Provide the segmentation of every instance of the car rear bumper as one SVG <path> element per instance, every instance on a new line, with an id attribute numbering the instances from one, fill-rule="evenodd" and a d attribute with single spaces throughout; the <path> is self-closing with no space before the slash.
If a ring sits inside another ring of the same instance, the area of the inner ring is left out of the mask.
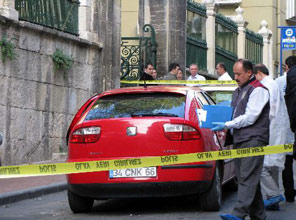
<path id="1" fill-rule="evenodd" d="M 68 189 L 75 194 L 84 197 L 90 197 L 96 199 L 121 198 L 128 198 L 151 197 L 162 197 L 175 196 L 188 195 L 195 194 L 207 191 L 210 187 L 211 181 L 187 181 L 185 182 L 156 182 L 134 183 L 117 183 L 103 184 L 99 183 L 83 184 L 68 184 Z"/>

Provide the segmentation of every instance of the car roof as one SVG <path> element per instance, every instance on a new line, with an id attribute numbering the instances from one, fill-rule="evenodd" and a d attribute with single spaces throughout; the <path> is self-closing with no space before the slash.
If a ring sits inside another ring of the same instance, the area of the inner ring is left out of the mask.
<path id="1" fill-rule="evenodd" d="M 233 91 L 239 86 L 235 85 L 214 85 L 216 86 L 210 85 L 212 86 L 201 86 L 200 88 L 205 91 Z"/>
<path id="2" fill-rule="evenodd" d="M 164 92 L 181 94 L 186 95 L 187 93 L 187 91 L 191 90 L 200 91 L 200 88 L 198 87 L 177 86 L 175 85 L 165 85 L 163 86 L 148 86 L 146 87 L 142 86 L 132 87 L 128 87 L 110 90 L 104 92 L 100 94 L 100 96 L 113 95 L 119 94 L 138 93 L 145 93 Z"/>

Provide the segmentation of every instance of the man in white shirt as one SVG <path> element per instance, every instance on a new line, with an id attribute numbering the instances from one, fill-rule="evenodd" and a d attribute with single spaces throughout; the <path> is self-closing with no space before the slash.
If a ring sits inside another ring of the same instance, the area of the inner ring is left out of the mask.
<path id="1" fill-rule="evenodd" d="M 217 131 L 222 130 L 226 128 L 231 129 L 233 136 L 233 145 L 234 149 L 248 148 L 251 147 L 265 146 L 268 144 L 269 134 L 269 92 L 261 83 L 257 81 L 253 75 L 253 64 L 248 60 L 240 59 L 236 61 L 233 67 L 234 75 L 239 87 L 234 91 L 231 105 L 234 109 L 233 120 L 225 123 L 223 122 L 213 122 L 212 124 L 217 126 L 210 130 Z M 262 171 L 264 156 L 256 156 L 256 157 L 234 158 L 235 167 L 235 171 L 238 181 L 238 192 L 237 201 L 234 206 L 232 214 L 224 214 L 220 215 L 223 220 L 244 220 L 246 216 L 250 216 L 250 220 L 266 220 L 266 214 L 263 204 L 263 200 L 260 188 L 260 176 Z"/>
<path id="2" fill-rule="evenodd" d="M 228 81 L 226 80 L 232 80 L 232 79 L 226 70 L 226 67 L 224 63 L 222 62 L 221 62 L 216 65 L 216 69 L 217 73 L 219 76 L 218 80 L 220 81 L 224 80 Z"/>
<path id="3" fill-rule="evenodd" d="M 279 210 L 279 202 L 283 201 L 284 199 L 280 192 L 279 175 L 284 168 L 285 154 L 273 154 L 269 155 L 265 155 L 263 167 L 261 175 L 261 185 L 262 193 L 265 198 L 264 204 L 267 209 L 275 210 Z M 261 64 L 257 64 L 254 68 L 254 72 L 256 79 L 268 89 L 270 96 L 269 102 L 270 104 L 269 121 L 270 119 L 269 130 L 269 146 L 285 144 L 285 141 L 282 137 L 281 131 L 282 127 L 280 121 L 283 119 L 279 118 L 280 104 L 280 95 L 278 87 L 276 83 L 273 79 L 269 77 L 269 72 L 265 65 Z"/>
<path id="4" fill-rule="evenodd" d="M 198 65 L 196 64 L 191 64 L 189 68 L 189 71 L 191 75 L 189 76 L 187 80 L 206 80 L 205 77 L 198 74 Z"/>

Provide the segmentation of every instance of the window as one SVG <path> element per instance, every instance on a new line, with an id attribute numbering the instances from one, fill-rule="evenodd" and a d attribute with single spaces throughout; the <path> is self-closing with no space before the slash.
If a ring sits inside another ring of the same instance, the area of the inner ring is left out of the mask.
<path id="1" fill-rule="evenodd" d="M 138 117 L 152 116 L 171 117 L 180 117 L 184 118 L 185 104 L 185 96 L 177 94 L 169 93 L 140 93 L 138 94 L 123 94 L 106 96 L 99 99 L 95 102 L 91 109 L 88 113 L 85 120 L 91 120 L 113 118 Z"/>
<path id="2" fill-rule="evenodd" d="M 228 103 L 230 105 L 232 99 L 233 91 L 207 91 L 208 94 L 214 99 L 215 103 L 219 104 L 224 103 Z"/>
<path id="3" fill-rule="evenodd" d="M 196 13 L 189 11 L 187 11 L 187 35 L 193 39 L 202 40 L 206 41 L 206 17 L 200 15 Z"/>
<path id="4" fill-rule="evenodd" d="M 206 93 L 202 92 L 202 94 L 206 99 L 210 105 L 215 105 L 215 103 L 213 99 L 208 95 Z"/>
<path id="5" fill-rule="evenodd" d="M 200 92 L 196 92 L 196 97 L 201 107 L 203 107 L 203 105 L 209 105 L 209 104 L 206 98 L 205 99 L 205 95 L 204 97 Z"/>

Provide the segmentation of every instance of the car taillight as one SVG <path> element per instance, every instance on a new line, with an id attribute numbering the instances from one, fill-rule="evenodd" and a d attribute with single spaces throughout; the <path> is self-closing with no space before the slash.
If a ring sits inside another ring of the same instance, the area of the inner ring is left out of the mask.
<path id="1" fill-rule="evenodd" d="M 100 137 L 101 129 L 100 127 L 87 127 L 85 128 L 81 128 L 73 132 L 70 137 L 70 143 L 94 143 L 98 141 Z"/>
<path id="2" fill-rule="evenodd" d="M 165 136 L 170 140 L 176 141 L 187 140 L 196 140 L 201 138 L 200 132 L 196 129 L 190 126 L 181 124 L 164 124 L 163 127 Z"/>

